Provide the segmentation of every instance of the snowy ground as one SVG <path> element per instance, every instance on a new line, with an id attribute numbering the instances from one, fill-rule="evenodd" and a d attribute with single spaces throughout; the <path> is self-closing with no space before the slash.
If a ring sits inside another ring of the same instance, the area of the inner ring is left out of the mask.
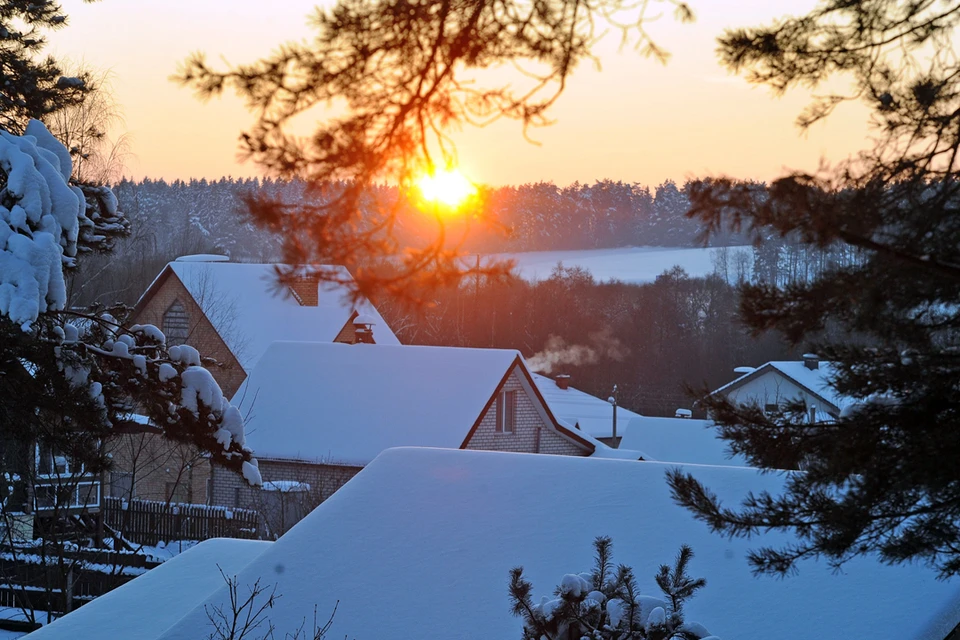
<path id="1" fill-rule="evenodd" d="M 714 272 L 714 254 L 719 250 L 715 248 L 628 247 L 611 249 L 533 252 L 506 254 L 495 254 L 489 257 L 515 259 L 520 276 L 529 281 L 536 281 L 548 278 L 559 261 L 566 267 L 580 266 L 590 272 L 597 281 L 617 280 L 629 283 L 642 283 L 653 282 L 657 276 L 677 265 L 681 266 L 691 277 L 703 277 Z M 729 269 L 733 275 L 733 256 L 739 251 L 751 252 L 751 247 L 727 247 Z"/>

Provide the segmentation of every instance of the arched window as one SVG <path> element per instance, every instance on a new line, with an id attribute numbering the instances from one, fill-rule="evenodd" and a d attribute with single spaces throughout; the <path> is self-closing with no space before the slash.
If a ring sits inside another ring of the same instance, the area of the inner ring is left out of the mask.
<path id="1" fill-rule="evenodd" d="M 189 336 L 189 315 L 180 301 L 176 300 L 167 310 L 164 314 L 162 324 L 162 330 L 166 337 L 166 341 L 168 346 L 184 344 Z"/>

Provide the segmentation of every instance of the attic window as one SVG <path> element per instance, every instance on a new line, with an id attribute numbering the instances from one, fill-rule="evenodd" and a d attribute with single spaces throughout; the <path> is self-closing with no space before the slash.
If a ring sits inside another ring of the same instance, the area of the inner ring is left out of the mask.
<path id="1" fill-rule="evenodd" d="M 496 405 L 496 433 L 514 433 L 515 429 L 515 424 L 517 401 L 517 393 L 514 389 L 513 391 L 504 391 L 499 394 Z"/>
<path id="2" fill-rule="evenodd" d="M 177 299 L 167 310 L 164 314 L 162 322 L 162 330 L 166 338 L 167 345 L 171 346 L 184 344 L 189 336 L 189 315 L 181 302 Z"/>

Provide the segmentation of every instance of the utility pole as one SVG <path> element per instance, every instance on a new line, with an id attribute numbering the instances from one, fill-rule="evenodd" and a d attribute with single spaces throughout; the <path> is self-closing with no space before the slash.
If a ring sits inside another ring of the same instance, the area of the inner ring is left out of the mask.
<path id="1" fill-rule="evenodd" d="M 612 391 L 612 395 L 608 398 L 608 402 L 612 405 L 612 444 L 614 448 L 618 448 L 617 437 L 617 400 L 618 386 L 615 384 Z"/>

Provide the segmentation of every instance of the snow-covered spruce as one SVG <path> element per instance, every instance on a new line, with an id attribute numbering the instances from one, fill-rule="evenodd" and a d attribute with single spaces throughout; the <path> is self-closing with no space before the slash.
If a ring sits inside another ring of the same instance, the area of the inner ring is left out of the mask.
<path id="1" fill-rule="evenodd" d="M 87 315 L 65 310 L 67 299 L 65 271 L 75 268 L 83 253 L 111 250 L 114 241 L 128 232 L 129 224 L 118 209 L 116 197 L 108 187 L 73 184 L 71 154 L 38 120 L 29 122 L 22 137 L 0 130 L 0 331 L 4 335 L 0 343 L 0 382 L 17 381 L 16 393 L 0 384 L 0 396 L 16 399 L 8 412 L 17 424 L 17 437 L 29 442 L 43 440 L 46 445 L 79 456 L 90 470 L 104 469 L 107 463 L 98 443 L 114 435 L 133 412 L 144 413 L 166 438 L 194 445 L 213 456 L 213 460 L 238 471 L 252 484 L 261 484 L 256 462 L 244 445 L 243 423 L 238 410 L 230 405 L 195 349 L 184 345 L 167 349 L 162 331 L 150 325 L 122 328 L 125 307 Z"/>
<path id="2" fill-rule="evenodd" d="M 706 584 L 704 580 L 690 578 L 687 574 L 687 567 L 694 554 L 688 546 L 682 546 L 673 566 L 661 565 L 655 579 L 663 594 L 662 598 L 641 595 L 631 568 L 624 565 L 614 566 L 612 559 L 612 543 L 609 537 L 598 537 L 595 541 L 595 566 L 592 572 L 564 575 L 552 598 L 544 596 L 535 605 L 532 598 L 532 584 L 524 579 L 522 566 L 511 570 L 509 590 L 513 614 L 524 619 L 523 640 L 558 640 L 562 638 L 582 638 L 592 640 L 623 640 L 627 639 L 664 640 L 675 638 L 686 640 L 718 640 L 701 624 L 684 621 L 683 604 Z"/>

